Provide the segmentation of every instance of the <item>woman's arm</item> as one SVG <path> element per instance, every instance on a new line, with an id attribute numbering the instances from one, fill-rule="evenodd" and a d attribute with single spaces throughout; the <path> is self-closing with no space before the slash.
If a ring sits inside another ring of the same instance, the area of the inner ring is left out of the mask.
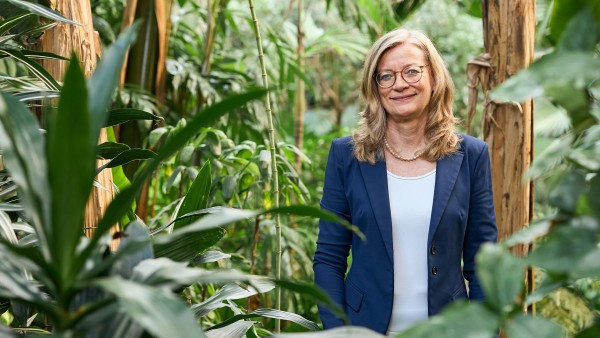
<path id="1" fill-rule="evenodd" d="M 481 150 L 475 164 L 474 169 L 471 173 L 471 186 L 469 212 L 465 238 L 463 249 L 463 263 L 464 261 L 463 273 L 469 284 L 469 298 L 476 300 L 483 300 L 485 296 L 478 281 L 476 274 L 475 257 L 482 243 L 487 242 L 497 242 L 497 230 L 494 206 L 490 161 L 487 143 Z"/>
<path id="2" fill-rule="evenodd" d="M 344 279 L 347 267 L 347 258 L 349 253 L 352 237 L 351 231 L 338 224 L 327 221 L 319 220 L 319 232 L 313 266 L 314 272 L 315 284 L 324 290 L 334 302 L 344 309 L 345 301 L 345 294 Z M 338 154 L 342 147 L 335 144 L 341 140 L 334 140 L 331 147 L 326 167 L 323 192 L 323 196 L 321 200 L 321 208 L 334 213 L 351 223 L 351 215 L 345 193 L 342 159 Z M 325 329 L 336 327 L 344 324 L 340 318 L 334 315 L 331 310 L 323 306 L 319 306 L 319 313 Z"/>

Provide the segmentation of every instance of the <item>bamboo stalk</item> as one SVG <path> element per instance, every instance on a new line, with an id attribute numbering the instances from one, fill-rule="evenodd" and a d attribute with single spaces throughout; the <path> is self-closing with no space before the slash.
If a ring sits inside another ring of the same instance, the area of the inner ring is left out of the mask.
<path id="1" fill-rule="evenodd" d="M 279 207 L 279 196 L 278 173 L 276 155 L 275 133 L 270 100 L 270 95 L 262 45 L 262 42 L 260 33 L 258 20 L 255 12 L 253 0 L 248 0 L 254 28 L 255 32 L 259 59 L 262 73 L 263 84 L 267 92 L 265 101 L 268 118 L 272 169 L 273 183 L 273 198 L 275 208 Z M 282 236 L 280 219 L 279 215 L 275 215 L 275 221 L 277 237 L 276 260 L 275 275 L 277 279 L 281 279 Z M 277 286 L 276 293 L 276 302 L 275 309 L 281 310 L 281 289 Z M 275 331 L 280 333 L 280 320 L 276 318 L 275 327 Z"/>

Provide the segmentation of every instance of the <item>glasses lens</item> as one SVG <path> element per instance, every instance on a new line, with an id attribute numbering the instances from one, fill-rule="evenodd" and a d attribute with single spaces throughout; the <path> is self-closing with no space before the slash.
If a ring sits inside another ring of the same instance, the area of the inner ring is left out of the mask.
<path id="1" fill-rule="evenodd" d="M 401 73 L 404 80 L 408 83 L 414 83 L 419 81 L 422 75 L 422 71 L 420 67 L 414 66 L 409 66 L 404 69 Z"/>
<path id="2" fill-rule="evenodd" d="M 393 72 L 389 71 L 385 71 L 376 75 L 376 81 L 380 87 L 384 88 L 388 88 L 392 86 L 394 84 L 395 80 L 395 75 Z"/>

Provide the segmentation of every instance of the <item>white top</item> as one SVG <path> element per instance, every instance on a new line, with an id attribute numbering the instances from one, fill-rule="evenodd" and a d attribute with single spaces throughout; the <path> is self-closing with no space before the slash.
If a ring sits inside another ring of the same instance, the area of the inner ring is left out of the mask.
<path id="1" fill-rule="evenodd" d="M 389 333 L 399 332 L 417 322 L 428 318 L 428 280 L 427 245 L 435 185 L 436 169 L 422 176 L 412 177 L 401 177 L 388 172 L 387 176 L 392 225 L 393 245 L 394 291 L 392 313 L 389 329 Z"/>

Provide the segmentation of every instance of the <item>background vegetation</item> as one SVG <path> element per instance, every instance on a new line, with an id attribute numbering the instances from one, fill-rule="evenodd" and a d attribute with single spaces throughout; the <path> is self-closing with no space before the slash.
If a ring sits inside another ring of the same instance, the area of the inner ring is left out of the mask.
<path id="1" fill-rule="evenodd" d="M 103 62 L 87 82 L 73 58 L 64 81 L 56 80 L 35 62 L 42 57 L 67 61 L 64 57 L 32 50 L 42 33 L 60 22 L 69 22 L 57 13 L 43 10 L 46 1 L 0 1 L 0 248 L 3 259 L 0 265 L 0 336 L 46 333 L 64 337 L 96 336 L 219 337 L 266 336 L 275 331 L 277 319 L 282 319 L 281 332 L 319 330 L 316 303 L 328 300 L 311 286 L 317 217 L 332 217 L 318 210 L 324 168 L 331 139 L 351 133 L 362 103 L 357 99 L 360 70 L 366 49 L 379 34 L 401 25 L 426 31 L 441 51 L 456 84 L 455 114 L 466 122 L 467 95 L 466 64 L 483 51 L 480 1 L 452 0 L 420 1 L 305 0 L 299 1 L 256 1 L 254 6 L 259 22 L 275 127 L 277 171 L 273 171 L 268 118 L 265 106 L 256 41 L 248 2 L 240 0 L 198 0 L 154 1 L 172 9 L 166 19 L 170 29 L 162 82 L 156 65 L 161 48 L 154 17 L 156 10 L 145 1 L 134 2 L 121 0 L 91 0 L 94 23 L 103 45 Z M 535 96 L 535 162 L 528 177 L 535 180 L 536 223 L 500 245 L 486 246 L 479 258 L 481 277 L 489 300 L 483 304 L 454 304 L 438 317 L 404 332 L 401 337 L 441 337 L 492 336 L 500 326 L 511 337 L 596 337 L 600 331 L 600 291 L 598 263 L 600 139 L 598 102 L 600 7 L 595 1 L 537 0 L 537 62 L 494 92 L 495 99 L 518 101 Z M 94 158 L 108 159 L 118 193 L 91 239 L 83 237 L 82 209 L 94 182 Z M 537 267 L 537 292 L 524 295 L 522 271 L 527 266 Z M 509 254 L 509 246 L 536 240 L 536 251 L 520 259 Z M 138 27 L 122 33 L 124 13 L 135 9 Z M 275 209 L 272 176 L 278 176 L 280 205 L 293 207 Z M 107 126 L 110 141 L 97 146 L 94 135 Z M 341 336 L 378 336 L 358 329 L 347 329 Z M 277 260 L 281 242 L 282 279 L 274 279 Z M 522 314 L 522 307 L 536 303 L 538 317 Z M 283 289 L 280 310 L 275 309 L 275 285 Z M 278 238 L 274 214 L 282 217 L 282 239 Z M 119 249 L 113 253 L 107 247 L 117 237 L 121 238 Z M 470 133 L 478 135 L 480 117 L 476 117 Z M 123 86 L 118 86 L 122 62 L 126 68 Z M 298 143 L 298 123 L 303 126 L 304 142 Z M 120 224 L 117 235 L 109 235 L 110 226 Z M 303 115 L 298 114 L 298 101 L 305 101 Z M 129 59 L 124 61 L 125 48 L 132 44 Z M 143 55 L 156 57 L 154 62 L 144 62 Z M 309 332 L 312 337 L 336 334 Z M 298 48 L 299 28 L 304 50 Z M 23 3 L 40 3 L 33 7 L 23 7 Z"/>

